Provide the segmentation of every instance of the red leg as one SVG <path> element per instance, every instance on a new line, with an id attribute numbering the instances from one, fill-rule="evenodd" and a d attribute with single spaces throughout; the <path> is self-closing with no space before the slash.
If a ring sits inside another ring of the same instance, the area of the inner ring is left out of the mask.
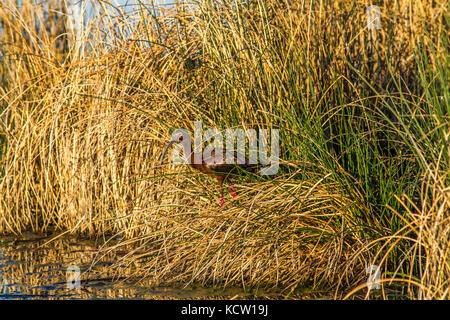
<path id="1" fill-rule="evenodd" d="M 223 207 L 224 203 L 223 194 L 223 188 L 220 188 L 220 192 L 221 198 L 220 203 L 220 207 Z"/>
<path id="2" fill-rule="evenodd" d="M 236 196 L 235 188 L 233 186 L 229 180 L 228 183 L 230 186 L 233 192 L 232 197 L 235 198 Z"/>

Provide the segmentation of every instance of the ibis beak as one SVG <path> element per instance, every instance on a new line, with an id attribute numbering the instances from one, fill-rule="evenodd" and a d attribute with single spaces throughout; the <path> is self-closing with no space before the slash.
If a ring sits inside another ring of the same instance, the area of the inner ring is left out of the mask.
<path id="1" fill-rule="evenodd" d="M 164 157 L 167 152 L 170 146 L 171 147 L 176 141 L 177 143 L 177 140 L 173 140 L 171 141 L 170 141 L 168 145 L 165 148 L 162 154 L 161 158 L 160 162 L 161 160 L 161 166 L 163 163 Z"/>

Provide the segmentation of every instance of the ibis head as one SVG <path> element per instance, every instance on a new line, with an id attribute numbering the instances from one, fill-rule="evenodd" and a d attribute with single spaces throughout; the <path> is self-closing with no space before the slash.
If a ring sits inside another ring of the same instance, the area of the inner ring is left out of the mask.
<path id="1" fill-rule="evenodd" d="M 183 132 L 177 131 L 172 135 L 172 139 L 165 148 L 162 154 L 161 159 L 161 166 L 163 163 L 164 157 L 170 147 L 175 143 L 182 142 L 183 140 Z"/>

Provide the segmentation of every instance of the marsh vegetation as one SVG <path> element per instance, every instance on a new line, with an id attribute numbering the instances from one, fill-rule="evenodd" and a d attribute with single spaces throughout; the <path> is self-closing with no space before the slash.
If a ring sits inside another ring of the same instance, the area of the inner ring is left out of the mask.
<path id="1" fill-rule="evenodd" d="M 63 1 L 3 0 L 0 9 L 0 234 L 19 234 L 25 231 L 54 232 L 91 237 L 107 244 L 109 239 L 121 239 L 107 248 L 111 251 L 132 247 L 119 263 L 135 266 L 134 276 L 159 284 L 192 284 L 254 288 L 278 288 L 287 297 L 299 289 L 326 290 L 338 299 L 366 292 L 367 268 L 376 264 L 381 270 L 382 290 L 371 293 L 388 300 L 391 290 L 412 299 L 449 299 L 450 284 L 450 169 L 449 10 L 447 1 L 377 1 L 381 14 L 381 29 L 367 29 L 367 1 L 304 1 L 276 0 L 175 2 L 171 7 L 143 1 L 129 11 L 104 1 L 91 1 L 97 10 L 75 25 Z M 280 129 L 280 167 L 277 175 L 269 177 L 247 174 L 238 180 L 238 197 L 222 208 L 218 206 L 218 188 L 211 179 L 182 165 L 159 165 L 159 156 L 176 128 L 193 129 L 194 120 L 209 128 Z"/>

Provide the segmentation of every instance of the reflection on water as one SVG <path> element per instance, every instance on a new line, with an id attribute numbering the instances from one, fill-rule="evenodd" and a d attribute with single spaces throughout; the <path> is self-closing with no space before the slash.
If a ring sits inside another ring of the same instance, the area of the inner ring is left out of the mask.
<path id="1" fill-rule="evenodd" d="M 36 234 L 27 234 L 20 238 L 0 236 L 0 299 L 185 299 L 208 298 L 245 298 L 247 295 L 239 289 L 215 290 L 211 288 L 201 288 L 191 289 L 171 287 L 155 287 L 146 286 L 145 281 L 139 281 L 139 285 L 128 280 L 133 272 L 132 267 L 122 265 L 120 269 L 120 278 L 117 274 L 117 268 L 110 267 L 120 259 L 119 253 L 115 251 L 110 252 L 105 255 L 99 255 L 99 249 L 93 242 L 61 237 L 56 240 Z M 76 285 L 76 281 L 68 281 L 67 269 L 72 266 L 80 269 L 80 277 L 79 286 Z"/>

